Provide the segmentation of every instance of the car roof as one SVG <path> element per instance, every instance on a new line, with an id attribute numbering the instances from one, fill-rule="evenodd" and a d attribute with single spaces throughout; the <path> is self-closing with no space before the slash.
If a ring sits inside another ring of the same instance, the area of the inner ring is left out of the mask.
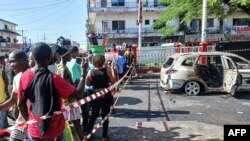
<path id="1" fill-rule="evenodd" d="M 213 52 L 198 52 L 182 53 L 177 53 L 171 56 L 174 57 L 182 57 L 180 56 L 187 57 L 196 57 L 202 55 L 211 55 L 226 56 L 235 57 L 240 58 L 246 61 L 248 61 L 247 59 L 236 54 L 225 52 L 220 52 L 217 51 Z"/>

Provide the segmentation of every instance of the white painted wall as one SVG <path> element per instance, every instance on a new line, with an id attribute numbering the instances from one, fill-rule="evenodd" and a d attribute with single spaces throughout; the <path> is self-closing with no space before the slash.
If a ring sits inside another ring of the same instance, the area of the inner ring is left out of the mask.
<path id="1" fill-rule="evenodd" d="M 4 29 L 4 25 L 2 21 L 0 21 L 0 29 Z"/>
<path id="2" fill-rule="evenodd" d="M 240 13 L 236 13 L 232 15 L 227 17 L 227 18 L 224 19 L 224 26 L 228 27 L 232 27 L 233 25 L 233 19 L 236 18 L 250 18 L 250 16 L 246 14 Z"/>
<path id="3" fill-rule="evenodd" d="M 139 4 L 137 4 L 137 0 L 125 0 L 123 1 L 127 4 L 124 4 L 129 7 L 135 7 Z M 156 0 L 142 0 L 143 4 L 147 4 L 145 3 L 148 2 L 148 6 L 154 6 L 155 1 L 158 1 Z M 106 1 L 108 5 L 109 6 L 110 6 L 110 2 L 111 4 L 112 0 L 106 0 Z M 101 3 L 101 0 L 97 0 L 94 2 L 98 3 Z"/>
<path id="4" fill-rule="evenodd" d="M 0 29 L 5 29 L 5 25 L 7 25 L 9 31 L 10 30 L 16 32 L 16 26 L 8 22 L 0 21 Z"/>
<path id="5" fill-rule="evenodd" d="M 109 23 L 109 28 L 112 28 L 112 21 L 119 20 L 125 20 L 125 28 L 136 28 L 138 27 L 137 22 L 137 13 L 110 13 L 106 14 L 98 14 L 96 20 L 96 27 L 97 29 L 101 29 L 102 27 L 102 21 L 108 21 Z M 142 28 L 150 28 L 152 25 L 154 20 L 156 20 L 162 14 L 155 12 L 144 12 L 143 15 L 143 19 Z M 171 25 L 179 25 L 179 20 L 177 17 L 170 22 L 168 23 Z M 149 25 L 145 25 L 145 20 L 149 20 L 150 22 L 150 24 Z"/>

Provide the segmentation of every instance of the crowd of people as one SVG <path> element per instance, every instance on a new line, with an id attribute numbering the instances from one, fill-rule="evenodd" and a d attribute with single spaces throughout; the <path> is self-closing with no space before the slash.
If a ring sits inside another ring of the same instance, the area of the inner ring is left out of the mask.
<path id="1" fill-rule="evenodd" d="M 57 39 L 57 43 L 54 50 L 45 43 L 41 42 L 33 45 L 28 55 L 23 50 L 14 50 L 9 53 L 8 58 L 0 57 L 0 129 L 8 127 L 7 119 L 7 115 L 13 118 L 16 124 L 24 122 L 42 116 L 48 116 L 52 117 L 39 122 L 16 128 L 10 133 L 10 141 L 17 141 L 67 141 L 74 140 L 71 133 L 75 133 L 79 140 L 87 140 L 87 136 L 92 130 L 99 115 L 103 118 L 107 116 L 113 103 L 113 98 L 114 90 L 80 107 L 74 108 L 61 114 L 55 114 L 70 103 L 75 102 L 103 89 L 108 87 L 120 79 L 134 62 L 134 53 L 129 46 L 124 49 L 117 49 L 113 44 L 114 50 L 108 50 L 119 53 L 116 60 L 107 60 L 104 55 L 100 55 L 90 54 L 84 57 L 79 56 L 79 47 L 71 46 L 70 41 L 62 37 Z M 102 140 L 104 141 L 108 139 L 108 130 L 109 120 L 106 120 L 103 125 Z M 73 128 L 69 125 L 72 124 Z"/>

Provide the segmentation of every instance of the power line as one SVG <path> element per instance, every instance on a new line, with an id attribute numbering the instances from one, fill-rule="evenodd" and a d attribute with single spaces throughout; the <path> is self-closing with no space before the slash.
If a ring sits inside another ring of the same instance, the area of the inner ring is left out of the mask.
<path id="1" fill-rule="evenodd" d="M 65 0 L 65 1 L 58 2 L 53 4 L 45 5 L 37 7 L 24 8 L 16 9 L 10 9 L 12 8 L 4 9 L 0 9 L 0 11 L 6 11 L 10 12 L 19 11 L 28 10 L 32 10 L 42 8 L 48 8 L 48 7 L 57 5 L 68 1 L 69 0 Z"/>
<path id="2" fill-rule="evenodd" d="M 27 15 L 25 16 L 30 18 L 28 19 L 34 19 L 32 18 L 37 17 L 38 14 L 42 14 L 45 12 L 36 12 L 35 10 L 31 12 L 29 11 L 17 11 L 19 12 L 14 11 L 17 13 L 13 13 L 8 15 L 4 14 L 4 16 L 13 18 L 22 17 L 25 15 Z M 61 4 L 59 4 L 57 5 L 52 7 L 48 7 L 46 10 L 46 11 L 59 7 L 61 7 Z M 62 3 L 62 4 L 67 5 L 67 3 Z M 29 15 L 30 14 L 32 15 Z"/>
<path id="3" fill-rule="evenodd" d="M 67 4 L 63 7 L 62 7 L 58 10 L 55 11 L 57 12 L 53 11 L 49 13 L 49 14 L 42 17 L 40 17 L 32 21 L 31 21 L 24 23 L 19 24 L 20 26 L 32 24 L 39 21 L 43 20 L 44 18 L 52 16 L 57 13 L 61 11 L 60 10 L 65 8 L 69 6 L 66 2 L 65 4 Z M 67 2 L 71 2 L 72 1 L 70 0 Z M 73 3 L 69 3 L 71 4 Z"/>
<path id="4" fill-rule="evenodd" d="M 46 27 L 48 27 L 48 25 L 50 25 L 54 24 L 59 21 L 65 18 L 62 18 L 68 15 L 78 8 L 79 7 L 83 5 L 77 5 L 76 7 L 72 7 L 74 8 L 63 15 L 46 24 L 46 25 L 41 26 L 36 29 L 38 29 Z M 56 21 L 56 22 L 55 23 L 55 21 Z"/>
<path id="5" fill-rule="evenodd" d="M 50 3 L 54 2 L 58 2 L 60 0 L 47 0 L 49 1 L 44 0 L 36 1 L 38 0 L 34 1 L 30 0 L 26 1 L 28 3 L 24 3 L 26 2 L 22 0 L 16 0 L 15 2 L 9 3 L 9 1 L 10 0 L 7 0 L 8 3 L 1 3 L 1 2 L 5 1 L 3 0 L 0 1 L 1 5 L 0 3 L 0 6 L 12 6 L 19 5 L 17 6 L 24 5 L 29 5 L 38 4 L 42 4 L 50 2 Z"/>

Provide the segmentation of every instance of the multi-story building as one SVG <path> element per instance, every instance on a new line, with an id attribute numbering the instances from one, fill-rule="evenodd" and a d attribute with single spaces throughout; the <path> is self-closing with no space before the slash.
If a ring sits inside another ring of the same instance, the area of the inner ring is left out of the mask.
<path id="1" fill-rule="evenodd" d="M 1 19 L 0 20 L 0 41 L 5 42 L 13 43 L 17 43 L 18 39 L 17 41 L 17 36 L 21 36 L 16 32 L 16 28 L 17 24 Z"/>
<path id="2" fill-rule="evenodd" d="M 22 47 L 21 44 L 18 44 L 17 36 L 21 36 L 19 35 L 21 34 L 17 33 L 16 28 L 17 24 L 1 19 L 0 20 L 0 49 L 1 53 L 6 53 L 10 50 L 14 48 L 20 48 Z"/>
<path id="3" fill-rule="evenodd" d="M 208 15 L 207 22 L 207 31 L 206 29 L 207 35 L 207 42 L 212 43 L 223 40 L 231 40 L 229 41 L 236 40 L 250 40 L 250 26 L 249 28 L 250 23 L 250 19 L 249 15 L 243 13 L 237 12 L 221 20 L 219 19 L 214 15 Z M 196 42 L 199 43 L 201 39 L 201 18 L 193 18 L 193 20 L 189 23 L 187 25 L 186 29 L 184 30 L 185 36 L 185 41 L 186 43 L 190 42 L 192 43 Z"/>
<path id="4" fill-rule="evenodd" d="M 109 38 L 109 44 L 115 43 L 116 44 L 121 44 L 125 42 L 129 44 L 134 43 L 138 44 L 138 0 L 89 0 L 88 6 L 89 20 L 89 32 L 93 32 L 100 36 L 107 34 Z M 189 23 L 184 27 L 179 27 L 179 19 L 178 17 L 166 24 L 171 25 L 176 25 L 179 29 L 175 35 L 171 36 L 167 39 L 162 39 L 160 34 L 156 30 L 152 28 L 152 25 L 155 20 L 160 17 L 163 11 L 167 7 L 157 2 L 159 0 L 142 0 L 143 4 L 142 37 L 142 46 L 158 46 L 163 43 L 170 42 L 174 42 L 179 41 L 183 43 L 189 43 L 195 45 L 199 45 L 201 38 L 201 17 L 195 18 Z M 211 44 L 220 40 L 230 40 L 238 38 L 248 38 L 250 31 L 249 25 L 250 21 L 249 15 L 246 15 L 238 12 L 220 21 L 215 15 L 208 15 L 207 24 L 207 40 L 209 44 Z"/>
<path id="5" fill-rule="evenodd" d="M 99 35 L 107 34 L 109 38 L 109 44 L 121 44 L 125 41 L 127 44 L 138 43 L 138 0 L 90 0 L 88 5 L 89 19 L 89 32 L 94 32 Z M 159 45 L 166 42 L 166 40 L 162 39 L 155 29 L 151 27 L 153 23 L 161 14 L 165 6 L 158 3 L 158 0 L 143 0 L 142 36 L 142 46 L 154 46 Z M 173 36 L 172 38 L 177 38 L 174 40 L 178 40 L 178 38 Z M 177 20 L 173 22 L 179 22 Z"/>

